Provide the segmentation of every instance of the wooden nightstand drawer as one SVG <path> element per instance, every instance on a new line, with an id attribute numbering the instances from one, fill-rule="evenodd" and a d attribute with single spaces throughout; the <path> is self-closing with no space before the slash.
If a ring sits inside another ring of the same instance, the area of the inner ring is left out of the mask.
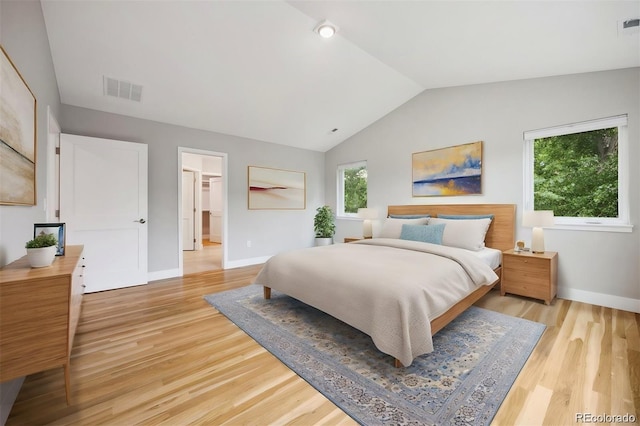
<path id="1" fill-rule="evenodd" d="M 549 280 L 549 273 L 531 272 L 523 272 L 519 270 L 505 268 L 503 271 L 503 283 L 508 286 L 520 286 L 526 284 L 530 286 L 536 286 L 547 287 Z"/>
<path id="2" fill-rule="evenodd" d="M 364 239 L 369 239 L 372 237 L 345 237 L 344 239 L 344 243 L 347 243 L 357 241 Z"/>
<path id="3" fill-rule="evenodd" d="M 535 284 L 522 283 L 516 287 L 518 288 L 512 288 L 506 287 L 505 292 L 542 300 L 546 301 L 550 299 L 549 290 L 548 286 L 543 286 Z"/>
<path id="4" fill-rule="evenodd" d="M 508 268 L 512 269 L 530 272 L 549 271 L 549 263 L 548 259 L 525 257 L 520 256 L 522 255 L 516 255 L 514 256 L 509 256 Z"/>
<path id="5" fill-rule="evenodd" d="M 530 264 L 523 268 L 513 267 L 509 264 L 503 268 L 503 277 L 508 281 L 519 281 L 540 282 L 546 283 L 549 278 L 550 268 L 548 264 L 538 269 L 532 268 Z"/>
<path id="6" fill-rule="evenodd" d="M 551 300 L 555 297 L 557 290 L 557 253 L 553 252 L 537 253 L 522 252 L 520 253 L 510 250 L 503 253 L 501 289 L 501 295 L 510 293 L 544 300 L 546 304 L 550 304 Z"/>
<path id="7" fill-rule="evenodd" d="M 345 237 L 344 239 L 344 243 L 348 243 L 360 240 L 363 239 L 360 237 Z"/>

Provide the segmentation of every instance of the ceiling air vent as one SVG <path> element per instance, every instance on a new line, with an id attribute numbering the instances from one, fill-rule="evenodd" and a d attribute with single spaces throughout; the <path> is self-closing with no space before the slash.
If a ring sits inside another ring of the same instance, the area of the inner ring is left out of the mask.
<path id="1" fill-rule="evenodd" d="M 640 18 L 632 18 L 629 19 L 618 21 L 618 34 L 623 35 L 636 34 L 640 32 Z"/>
<path id="2" fill-rule="evenodd" d="M 103 80 L 104 94 L 106 96 L 110 96 L 140 102 L 142 95 L 142 86 L 128 82 L 119 80 L 104 76 Z"/>

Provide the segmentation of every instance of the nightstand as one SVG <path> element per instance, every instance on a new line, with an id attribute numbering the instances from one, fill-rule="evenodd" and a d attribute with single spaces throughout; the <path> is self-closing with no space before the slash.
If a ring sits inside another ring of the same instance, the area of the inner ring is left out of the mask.
<path id="1" fill-rule="evenodd" d="M 543 253 L 517 252 L 513 250 L 503 251 L 502 265 L 501 294 L 510 293 L 543 300 L 548 306 L 557 294 L 557 271 L 558 253 L 547 251 Z"/>
<path id="2" fill-rule="evenodd" d="M 366 238 L 360 237 L 345 237 L 344 239 L 344 243 L 347 243 L 364 239 L 370 239 L 371 237 Z"/>

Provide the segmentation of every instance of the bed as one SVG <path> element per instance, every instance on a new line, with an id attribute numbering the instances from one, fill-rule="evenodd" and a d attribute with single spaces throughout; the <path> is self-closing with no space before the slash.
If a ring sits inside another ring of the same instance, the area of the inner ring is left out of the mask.
<path id="1" fill-rule="evenodd" d="M 409 366 L 415 357 L 433 351 L 432 336 L 499 283 L 501 274 L 500 252 L 514 247 L 515 204 L 463 204 L 459 205 L 414 205 L 390 206 L 381 235 L 376 238 L 329 246 L 307 248 L 280 253 L 269 259 L 253 282 L 264 287 L 264 298 L 269 299 L 273 288 L 327 313 L 369 335 L 378 349 L 394 358 L 396 366 Z M 433 237 L 413 239 L 410 233 L 426 231 L 440 233 L 441 241 Z M 489 223 L 480 245 L 474 236 L 481 223 Z M 462 238 L 463 245 L 459 246 L 454 238 Z M 473 246 L 466 247 L 468 239 L 473 240 Z M 431 225 L 423 226 L 426 220 L 431 221 Z"/>

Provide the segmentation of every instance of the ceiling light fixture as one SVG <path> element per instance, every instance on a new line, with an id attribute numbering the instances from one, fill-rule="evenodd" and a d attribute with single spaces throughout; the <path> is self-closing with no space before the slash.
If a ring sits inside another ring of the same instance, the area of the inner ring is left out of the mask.
<path id="1" fill-rule="evenodd" d="M 324 20 L 317 25 L 314 29 L 314 31 L 324 38 L 330 38 L 336 34 L 338 27 L 326 20 Z"/>

